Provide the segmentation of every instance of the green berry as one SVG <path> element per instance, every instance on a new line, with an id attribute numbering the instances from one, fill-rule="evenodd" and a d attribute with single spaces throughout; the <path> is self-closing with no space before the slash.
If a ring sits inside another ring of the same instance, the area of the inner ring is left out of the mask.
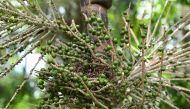
<path id="1" fill-rule="evenodd" d="M 46 43 L 49 45 L 53 44 L 52 43 L 52 41 L 50 40 Z"/>
<path id="2" fill-rule="evenodd" d="M 107 40 L 109 40 L 110 37 L 107 35 L 105 35 L 104 39 Z"/>
<path id="3" fill-rule="evenodd" d="M 83 80 L 86 81 L 88 80 L 88 77 L 87 76 L 83 76 Z"/>

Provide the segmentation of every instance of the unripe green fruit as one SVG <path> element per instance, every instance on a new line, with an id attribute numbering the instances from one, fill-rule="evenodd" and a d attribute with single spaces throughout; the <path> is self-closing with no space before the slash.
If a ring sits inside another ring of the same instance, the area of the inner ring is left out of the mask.
<path id="1" fill-rule="evenodd" d="M 129 70 L 124 70 L 124 74 L 127 75 L 129 74 Z"/>
<path id="2" fill-rule="evenodd" d="M 86 38 L 85 41 L 88 43 L 91 41 L 90 38 Z"/>
<path id="3" fill-rule="evenodd" d="M 117 44 L 117 38 L 114 38 L 113 41 L 114 44 Z"/>
<path id="4" fill-rule="evenodd" d="M 98 24 L 99 23 L 103 22 L 102 21 L 102 20 L 99 16 L 97 19 Z"/>
<path id="5" fill-rule="evenodd" d="M 119 65 L 120 64 L 118 60 L 115 60 L 113 63 L 113 65 Z"/>
<path id="6" fill-rule="evenodd" d="M 124 37 L 122 40 L 121 38 L 121 43 L 124 43 L 125 41 Z"/>
<path id="7" fill-rule="evenodd" d="M 56 54 L 52 52 L 51 54 L 52 58 L 55 58 L 56 56 Z"/>
<path id="8" fill-rule="evenodd" d="M 109 40 L 111 38 L 107 35 L 105 35 L 104 39 L 107 40 Z"/>
<path id="9" fill-rule="evenodd" d="M 172 34 L 173 32 L 173 30 L 171 28 L 168 32 L 168 34 Z"/>
<path id="10" fill-rule="evenodd" d="M 106 75 L 102 73 L 103 74 L 100 74 L 101 79 L 102 78 L 106 78 Z"/>
<path id="11" fill-rule="evenodd" d="M 121 43 L 120 46 L 122 49 L 124 47 L 124 43 Z"/>
<path id="12" fill-rule="evenodd" d="M 138 48 L 141 49 L 144 47 L 142 45 L 138 45 Z"/>
<path id="13" fill-rule="evenodd" d="M 92 83 L 91 82 L 87 82 L 87 86 L 90 87 L 92 87 Z"/>
<path id="14" fill-rule="evenodd" d="M 49 45 L 53 44 L 51 43 L 53 42 L 49 40 L 47 43 Z"/>
<path id="15" fill-rule="evenodd" d="M 43 85 L 44 83 L 44 81 L 40 79 L 39 79 L 37 84 L 39 85 Z"/>
<path id="16" fill-rule="evenodd" d="M 146 34 L 142 34 L 141 36 L 143 39 L 146 38 Z"/>
<path id="17" fill-rule="evenodd" d="M 54 62 L 52 58 L 50 58 L 47 60 L 48 64 L 52 64 Z"/>
<path id="18" fill-rule="evenodd" d="M 112 49 L 112 47 L 113 46 L 109 45 L 105 48 L 105 51 L 108 51 Z"/>
<path id="19" fill-rule="evenodd" d="M 124 14 L 123 15 L 127 16 L 125 15 L 127 15 L 127 11 L 126 11 L 122 13 Z"/>
<path id="20" fill-rule="evenodd" d="M 122 51 L 117 51 L 118 55 L 121 56 L 123 55 Z"/>
<path id="21" fill-rule="evenodd" d="M 123 29 L 120 34 L 122 36 L 126 35 L 125 34 L 125 31 Z"/>
<path id="22" fill-rule="evenodd" d="M 74 70 L 74 67 L 69 67 L 69 70 L 72 71 Z"/>
<path id="23" fill-rule="evenodd" d="M 164 48 L 160 47 L 159 49 L 158 47 L 158 52 L 163 52 L 164 50 Z"/>
<path id="24" fill-rule="evenodd" d="M 88 77 L 87 76 L 83 76 L 83 80 L 86 81 L 88 80 Z"/>
<path id="25" fill-rule="evenodd" d="M 101 21 L 100 26 L 103 27 L 104 25 L 103 21 L 102 23 Z"/>
<path id="26" fill-rule="evenodd" d="M 44 52 L 46 49 L 46 47 L 41 47 L 42 52 Z"/>
<path id="27" fill-rule="evenodd" d="M 96 20 L 96 16 L 93 15 L 93 17 L 92 15 L 90 19 L 92 23 L 94 21 Z"/>

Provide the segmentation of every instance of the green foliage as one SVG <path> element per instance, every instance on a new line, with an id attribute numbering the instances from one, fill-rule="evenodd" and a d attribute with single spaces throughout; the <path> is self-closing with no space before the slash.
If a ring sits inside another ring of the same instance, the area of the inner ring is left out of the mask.
<path id="1" fill-rule="evenodd" d="M 1 79 L 0 82 L 1 83 L 0 86 L 1 87 L 0 94 L 1 98 L 0 96 L 0 101 L 1 107 L 5 107 L 4 106 L 9 100 L 12 96 L 15 91 L 19 85 L 20 85 L 24 78 L 23 79 L 23 74 L 19 73 L 11 73 L 10 75 L 5 77 L 6 78 Z M 30 102 L 34 103 L 36 102 L 35 100 L 37 99 L 33 98 L 33 95 L 34 91 L 33 87 L 32 87 L 28 84 L 29 82 L 23 87 L 24 88 L 20 91 L 23 93 L 19 93 L 19 97 L 18 95 L 16 99 L 15 98 L 13 105 L 9 108 L 16 109 L 22 105 L 23 109 L 30 109 L 29 106 L 30 108 L 29 104 Z"/>

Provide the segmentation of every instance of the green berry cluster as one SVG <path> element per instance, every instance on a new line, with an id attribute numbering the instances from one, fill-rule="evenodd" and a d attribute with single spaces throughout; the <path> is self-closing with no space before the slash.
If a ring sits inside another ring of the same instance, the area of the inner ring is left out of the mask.
<path id="1" fill-rule="evenodd" d="M 39 72 L 39 76 L 38 87 L 43 90 L 45 90 L 47 97 L 45 97 L 39 108 L 45 107 L 49 104 L 55 104 L 61 102 L 61 104 L 68 104 L 72 102 L 72 105 L 78 107 L 76 106 L 92 107 L 94 106 L 90 106 L 95 102 L 95 106 L 100 107 L 102 106 L 93 100 L 94 97 L 103 104 L 109 107 L 113 107 L 125 99 L 125 94 L 128 87 L 128 82 L 124 80 L 118 83 L 123 78 L 127 78 L 132 70 L 133 64 L 132 62 L 126 63 L 122 51 L 118 51 L 116 47 L 123 44 L 128 44 L 125 40 L 121 40 L 121 44 L 115 39 L 109 35 L 110 31 L 105 28 L 102 19 L 93 15 L 85 21 L 89 25 L 88 33 L 80 33 L 78 30 L 78 25 L 73 25 L 62 28 L 67 36 L 70 37 L 70 40 L 65 42 L 61 41 L 47 41 L 47 46 L 41 46 L 41 52 L 47 59 L 48 68 L 43 69 Z M 128 41 L 127 34 L 127 30 L 123 28 L 124 34 L 120 34 Z M 62 64 L 58 64 L 56 61 L 56 57 L 62 60 Z M 123 50 L 125 46 L 121 46 Z M 84 106 L 88 104 L 89 106 Z"/>

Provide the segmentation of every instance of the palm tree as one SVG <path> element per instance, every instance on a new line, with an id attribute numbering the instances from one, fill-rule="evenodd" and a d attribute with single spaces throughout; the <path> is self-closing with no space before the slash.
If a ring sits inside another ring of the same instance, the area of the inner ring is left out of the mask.
<path id="1" fill-rule="evenodd" d="M 8 109 L 10 105 L 32 74 L 39 61 L 44 60 L 47 64 L 47 68 L 37 71 L 38 79 L 37 86 L 43 90 L 44 94 L 38 108 L 84 108 L 102 108 L 106 109 L 113 108 L 152 108 L 159 109 L 162 102 L 173 108 L 178 109 L 173 102 L 167 90 L 168 88 L 177 91 L 189 101 L 189 95 L 190 89 L 174 81 L 189 81 L 189 76 L 188 72 L 183 72 L 181 69 L 189 66 L 189 42 L 180 43 L 188 36 L 189 32 L 178 42 L 179 46 L 172 49 L 167 49 L 167 45 L 176 38 L 176 33 L 181 29 L 188 25 L 190 20 L 190 14 L 185 15 L 181 20 L 171 27 L 167 29 L 159 23 L 165 11 L 168 11 L 171 1 L 166 0 L 162 13 L 153 26 L 151 19 L 147 25 L 143 22 L 138 26 L 140 33 L 139 37 L 134 33 L 130 17 L 130 6 L 122 16 L 124 25 L 119 34 L 123 38 L 119 40 L 112 36 L 111 29 L 108 28 L 108 23 L 106 11 L 112 4 L 106 5 L 103 3 L 112 3 L 110 2 L 93 1 L 89 4 L 83 0 L 81 0 L 83 16 L 86 26 L 81 28 L 86 28 L 84 32 L 79 31 L 80 26 L 73 20 L 68 23 L 59 12 L 53 0 L 47 1 L 49 13 L 45 13 L 40 6 L 37 0 L 32 1 L 28 0 L 15 0 L 20 4 L 17 6 L 8 0 L 0 2 L 0 23 L 1 27 L 0 36 L 0 45 L 1 51 L 7 52 L 0 58 L 1 66 L 2 64 L 0 76 L 2 78 L 12 71 L 14 67 L 22 61 L 24 57 L 31 53 L 36 49 L 40 49 L 41 56 L 30 73 L 18 88 L 4 109 Z M 9 60 L 19 52 L 23 52 L 23 55 L 13 63 L 9 63 Z M 55 61 L 58 57 L 63 63 Z"/>

